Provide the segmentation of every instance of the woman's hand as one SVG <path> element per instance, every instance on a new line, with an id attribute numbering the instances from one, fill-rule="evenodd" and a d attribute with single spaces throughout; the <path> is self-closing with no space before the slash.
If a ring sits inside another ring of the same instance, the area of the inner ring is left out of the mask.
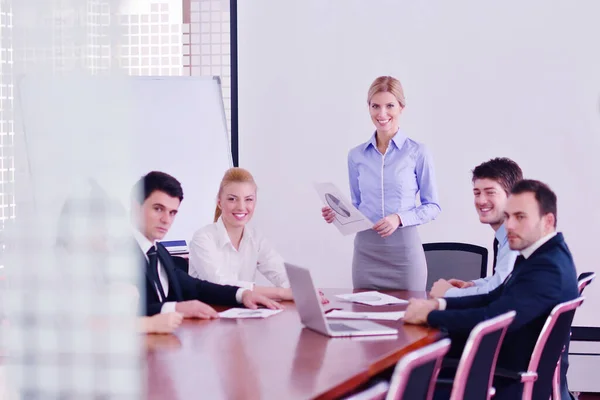
<path id="1" fill-rule="evenodd" d="M 329 207 L 326 206 L 322 208 L 322 216 L 325 220 L 327 223 L 331 223 L 334 221 L 335 217 L 335 211 L 334 211 Z"/>
<path id="2" fill-rule="evenodd" d="M 387 237 L 394 233 L 397 230 L 401 223 L 400 217 L 396 213 L 391 215 L 387 216 L 382 219 L 375 224 L 372 229 L 373 229 L 382 237 Z"/>

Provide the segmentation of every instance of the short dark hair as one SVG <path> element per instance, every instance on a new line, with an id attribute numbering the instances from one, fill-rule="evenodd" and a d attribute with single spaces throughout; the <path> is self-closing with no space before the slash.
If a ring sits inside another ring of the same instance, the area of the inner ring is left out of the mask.
<path id="1" fill-rule="evenodd" d="M 155 191 L 161 191 L 172 197 L 177 197 L 181 202 L 183 199 L 183 191 L 180 182 L 172 176 L 166 173 L 158 171 L 152 171 L 147 174 L 138 180 L 134 186 L 132 192 L 132 199 L 136 200 L 141 204 Z"/>
<path id="2" fill-rule="evenodd" d="M 554 215 L 554 225 L 556 228 L 557 218 L 557 195 L 551 190 L 549 186 L 542 182 L 535 180 L 521 180 L 512 188 L 511 193 L 512 194 L 533 193 L 538 204 L 540 212 L 540 217 L 550 213 Z"/>
<path id="3" fill-rule="evenodd" d="M 475 167 L 472 172 L 472 179 L 473 183 L 477 179 L 490 179 L 496 181 L 503 188 L 507 195 L 511 192 L 512 187 L 519 181 L 523 179 L 522 170 L 516 162 L 506 157 L 497 157 L 489 160 Z"/>

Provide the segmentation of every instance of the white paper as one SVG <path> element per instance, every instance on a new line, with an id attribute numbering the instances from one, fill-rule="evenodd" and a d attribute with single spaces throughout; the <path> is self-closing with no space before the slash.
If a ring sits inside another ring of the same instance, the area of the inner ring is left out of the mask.
<path id="1" fill-rule="evenodd" d="M 340 191 L 333 183 L 315 183 L 315 187 L 323 203 L 331 208 L 335 213 L 335 218 L 333 223 L 343 235 L 347 235 L 373 228 L 374 224 L 361 213 L 353 205 Z"/>
<path id="2" fill-rule="evenodd" d="M 404 317 L 405 311 L 385 312 L 357 312 L 338 310 L 333 310 L 326 314 L 327 318 L 336 319 L 358 319 L 381 320 L 388 320 L 393 321 L 398 320 Z"/>
<path id="3" fill-rule="evenodd" d="M 367 305 L 371 305 L 376 306 L 381 305 L 402 304 L 406 304 L 409 302 L 407 300 L 399 299 L 395 297 L 375 291 L 370 291 L 368 292 L 354 293 L 348 294 L 336 295 L 336 297 L 344 300 Z"/>
<path id="4" fill-rule="evenodd" d="M 266 318 L 279 313 L 284 310 L 259 309 L 253 310 L 245 308 L 232 308 L 218 314 L 222 318 L 229 318 L 233 319 L 242 318 Z"/>

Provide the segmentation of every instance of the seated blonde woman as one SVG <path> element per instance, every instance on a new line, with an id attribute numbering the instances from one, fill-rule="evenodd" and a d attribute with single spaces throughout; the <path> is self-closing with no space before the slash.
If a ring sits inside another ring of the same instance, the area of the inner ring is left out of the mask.
<path id="1" fill-rule="evenodd" d="M 252 176 L 247 170 L 240 168 L 230 168 L 225 174 L 221 182 L 218 194 L 214 223 L 206 226 L 195 232 L 189 246 L 189 274 L 194 277 L 220 284 L 233 285 L 250 289 L 273 299 L 292 300 L 292 294 L 282 258 L 265 238 L 255 229 L 247 225 L 252 218 L 255 208 L 257 187 Z M 257 270 L 274 285 L 274 287 L 260 286 L 254 284 Z"/>

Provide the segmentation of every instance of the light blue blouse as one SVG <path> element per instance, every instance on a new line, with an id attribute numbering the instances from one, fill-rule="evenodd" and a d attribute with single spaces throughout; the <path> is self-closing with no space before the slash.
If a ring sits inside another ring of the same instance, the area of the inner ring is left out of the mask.
<path id="1" fill-rule="evenodd" d="M 382 218 L 391 214 L 399 214 L 403 227 L 423 224 L 432 220 L 438 215 L 441 210 L 439 204 L 433 165 L 430 155 L 424 145 L 408 138 L 399 130 L 390 142 L 385 154 L 381 154 L 377 148 L 375 134 L 366 142 L 350 150 L 348 157 L 348 166 L 352 203 L 374 224 Z M 421 204 L 417 206 L 415 200 L 418 192 Z"/>

